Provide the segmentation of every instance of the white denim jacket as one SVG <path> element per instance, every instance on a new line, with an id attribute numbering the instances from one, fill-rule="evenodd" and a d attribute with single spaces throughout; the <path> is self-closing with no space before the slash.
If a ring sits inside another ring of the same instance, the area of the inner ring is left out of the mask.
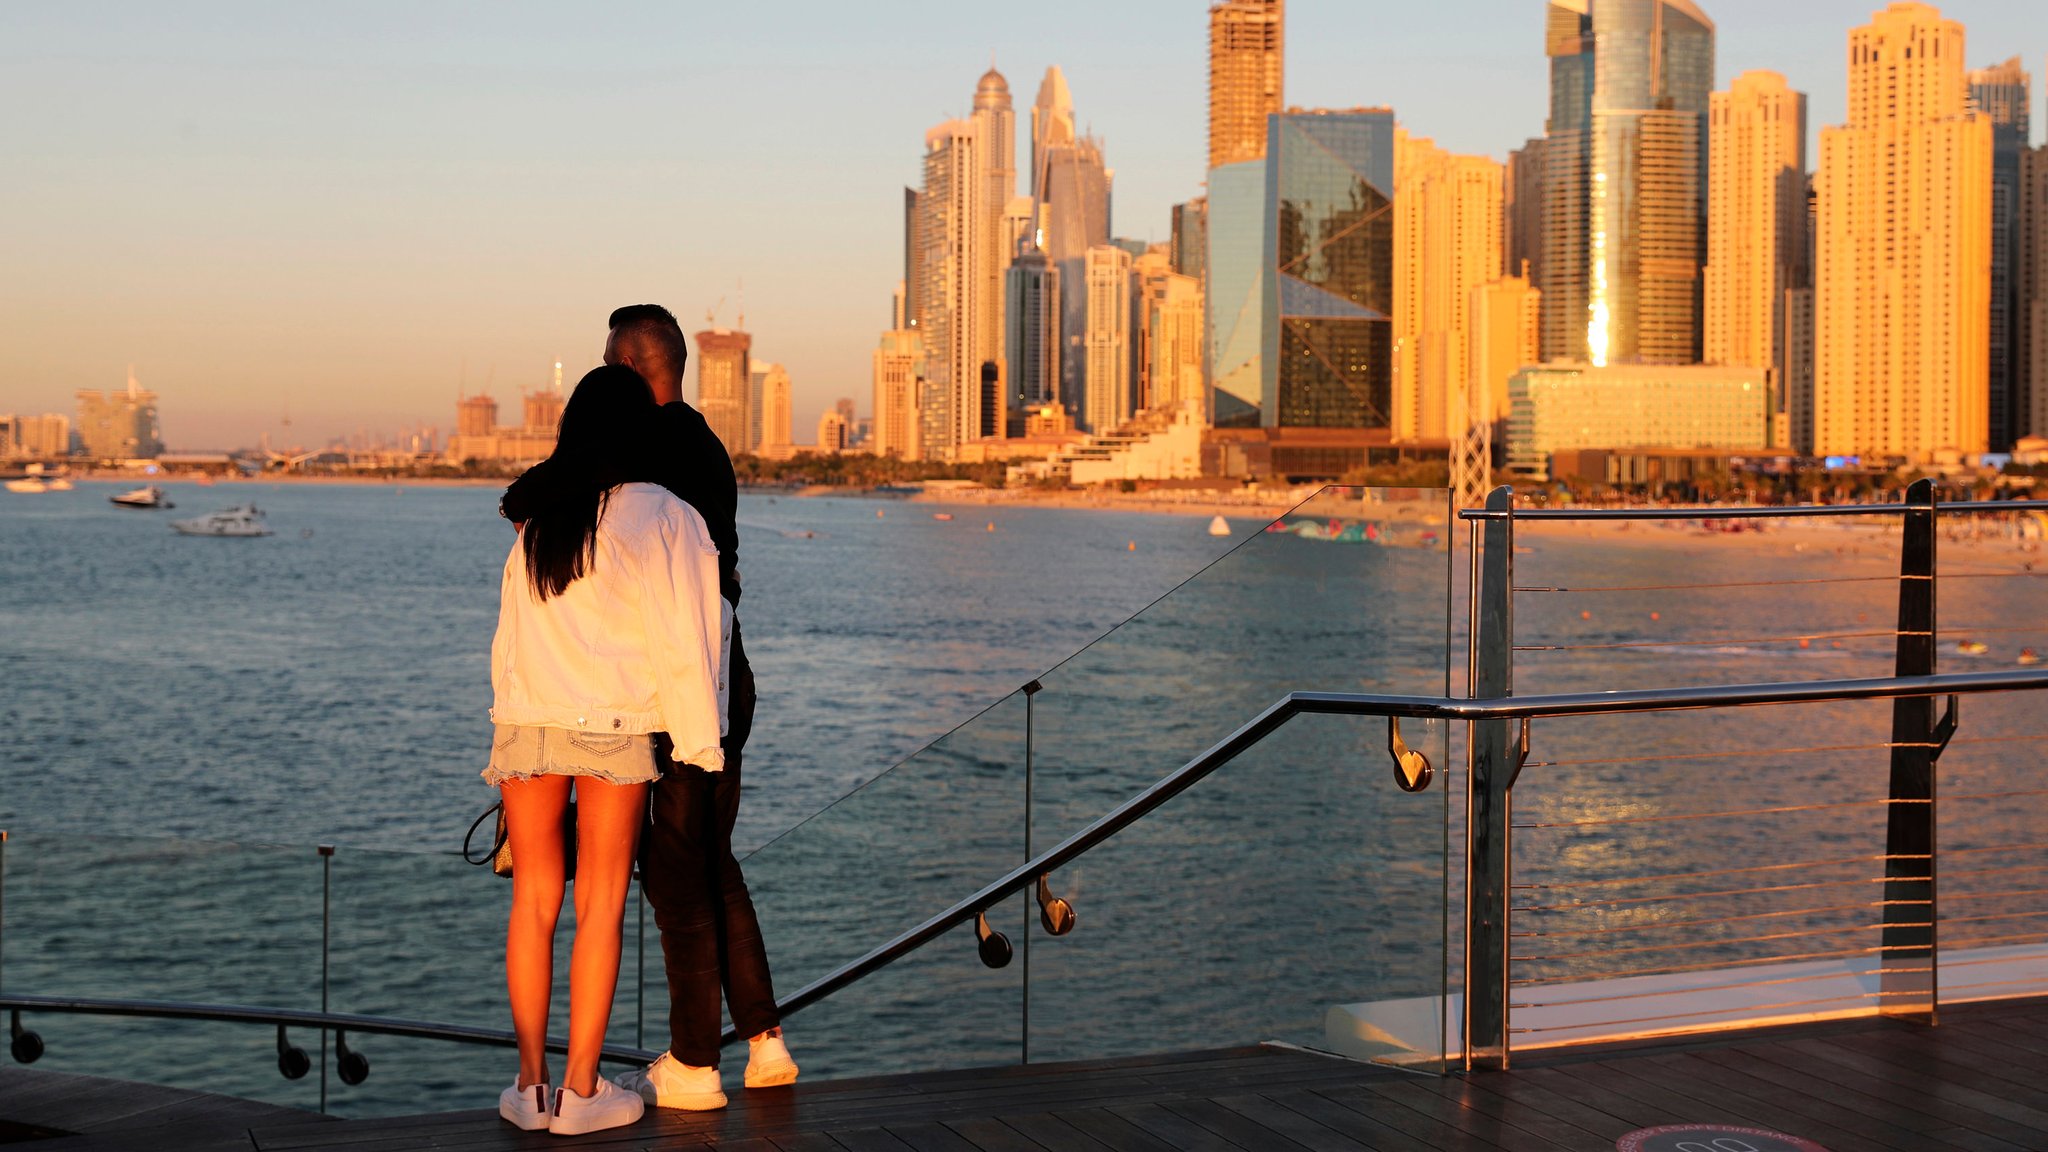
<path id="1" fill-rule="evenodd" d="M 673 759 L 711 771 L 722 770 L 732 612 L 719 591 L 718 553 L 700 513 L 658 485 L 636 482 L 613 489 L 604 505 L 596 534 L 594 559 L 563 594 L 542 601 L 534 592 L 527 574 L 523 530 L 510 552 L 502 574 L 500 617 L 492 648 L 493 719 L 494 723 L 633 735 L 666 731 L 674 746 Z"/>

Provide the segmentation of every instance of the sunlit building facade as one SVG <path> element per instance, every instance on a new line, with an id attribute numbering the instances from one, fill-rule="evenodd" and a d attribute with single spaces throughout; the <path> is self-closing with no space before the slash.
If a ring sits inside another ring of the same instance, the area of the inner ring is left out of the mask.
<path id="1" fill-rule="evenodd" d="M 981 424 L 980 369 L 991 351 L 981 339 L 992 235 L 984 217 L 987 187 L 979 128 L 972 121 L 954 120 L 935 127 L 926 136 L 924 184 L 919 200 L 922 279 L 917 327 L 924 335 L 927 373 L 919 408 L 922 424 L 920 440 L 926 458 L 948 459 L 956 446 L 978 437 Z"/>
<path id="2" fill-rule="evenodd" d="M 1790 448 L 1789 391 L 1793 384 L 1793 356 L 1796 292 L 1810 286 L 1806 158 L 1806 98 L 1776 72 L 1752 71 L 1737 77 L 1727 91 L 1713 93 L 1710 104 L 1708 230 L 1704 309 L 1705 316 L 1704 361 L 1711 364 L 1773 367 L 1773 445 Z"/>
<path id="3" fill-rule="evenodd" d="M 1207 312 L 1208 365 L 1211 421 L 1215 427 L 1254 428 L 1262 425 L 1264 285 L 1265 281 L 1266 167 L 1264 161 L 1249 161 L 1210 170 L 1208 181 L 1205 305 Z"/>
<path id="4" fill-rule="evenodd" d="M 1989 444 L 1988 356 L 1990 303 L 1992 139 L 1990 123 L 1970 103 L 1963 27 L 1924 3 L 1895 3 L 1849 34 L 1848 123 L 1822 129 L 1817 191 L 1815 441 L 1817 455 L 1925 460 L 1984 452 Z"/>
<path id="5" fill-rule="evenodd" d="M 159 422 L 156 392 L 141 388 L 131 374 L 127 390 L 109 393 L 88 390 L 77 392 L 77 433 L 82 454 L 97 460 L 153 459 L 164 452 Z"/>
<path id="6" fill-rule="evenodd" d="M 698 407 L 710 428 L 732 456 L 747 452 L 751 420 L 748 403 L 751 374 L 750 358 L 751 336 L 747 332 L 721 328 L 696 332 L 698 381 Z"/>
<path id="7" fill-rule="evenodd" d="M 1259 159 L 1265 155 L 1268 117 L 1284 107 L 1284 0 L 1226 0 L 1210 8 L 1209 115 L 1209 169 Z"/>
<path id="8" fill-rule="evenodd" d="M 1060 401 L 1061 320 L 1060 272 L 1043 252 L 1034 247 L 1020 254 L 1006 272 L 1006 353 L 1008 357 L 1008 407 L 1026 408 Z"/>
<path id="9" fill-rule="evenodd" d="M 776 458 L 787 455 L 792 441 L 792 415 L 791 382 L 788 372 L 782 365 L 754 360 L 750 365 L 748 405 L 749 419 L 749 438 L 745 451 L 758 455 Z"/>
<path id="10" fill-rule="evenodd" d="M 1764 369 L 1748 367 L 1548 364 L 1520 370 L 1509 382 L 1508 468 L 1523 475 L 1544 476 L 1555 453 L 1600 448 L 1718 449 L 1756 452 L 1768 448 L 1767 393 Z"/>
<path id="11" fill-rule="evenodd" d="M 1085 272 L 1086 253 L 1111 241 L 1111 181 L 1099 140 L 1084 136 L 1071 144 L 1051 147 L 1046 158 L 1046 189 L 1041 214 L 1044 220 L 1043 250 L 1058 270 L 1062 308 L 1060 328 L 1065 343 L 1062 351 L 1060 397 L 1077 413 L 1086 409 L 1087 373 L 1082 341 L 1088 323 Z"/>
<path id="12" fill-rule="evenodd" d="M 874 412 L 871 451 L 878 456 L 894 456 L 908 461 L 921 458 L 918 406 L 924 373 L 924 357 L 920 332 L 910 329 L 897 329 L 883 334 L 872 358 Z"/>
<path id="13" fill-rule="evenodd" d="M 1491 423 L 1504 420 L 1509 410 L 1508 391 L 1510 380 L 1524 368 L 1540 363 L 1540 294 L 1525 277 L 1507 277 L 1473 288 L 1468 337 L 1468 382 L 1475 412 Z"/>
<path id="14" fill-rule="evenodd" d="M 2019 411 L 2023 416 L 2017 434 L 2048 437 L 2048 146 L 2029 149 L 2021 157 L 2019 208 L 2020 238 L 2017 273 L 2019 300 L 2016 312 L 2017 346 L 2016 372 L 2020 385 Z"/>
<path id="15" fill-rule="evenodd" d="M 1443 440 L 1468 428 L 1472 406 L 1468 395 L 1471 309 L 1474 288 L 1501 278 L 1504 166 L 1488 157 L 1450 154 L 1430 141 L 1397 129 L 1394 209 L 1393 426 L 1397 438 Z"/>
<path id="16" fill-rule="evenodd" d="M 1261 287 L 1260 421 L 1266 427 L 1390 428 L 1392 420 L 1393 208 L 1395 125 L 1390 109 L 1285 112 L 1270 118 L 1265 177 L 1264 283 Z M 1212 230 L 1217 191 L 1212 182 Z"/>
<path id="17" fill-rule="evenodd" d="M 70 451 L 71 420 L 62 414 L 46 414 L 39 416 L 20 416 L 8 414 L 0 416 L 0 457 L 39 459 L 53 459 L 68 455 Z"/>
<path id="18" fill-rule="evenodd" d="M 1591 363 L 1690 364 L 1701 354 L 1701 271 L 1705 242 L 1707 120 L 1714 79 L 1715 26 L 1691 0 L 1598 0 L 1590 6 L 1595 49 L 1588 226 L 1589 257 L 1586 356 Z"/>
<path id="19" fill-rule="evenodd" d="M 1100 434 L 1110 432 L 1129 420 L 1133 412 L 1132 366 L 1135 351 L 1132 330 L 1133 294 L 1132 287 L 1133 259 L 1130 253 L 1119 246 L 1107 245 L 1090 248 L 1084 256 L 1085 324 L 1083 331 L 1086 389 L 1081 409 L 1083 431 Z"/>

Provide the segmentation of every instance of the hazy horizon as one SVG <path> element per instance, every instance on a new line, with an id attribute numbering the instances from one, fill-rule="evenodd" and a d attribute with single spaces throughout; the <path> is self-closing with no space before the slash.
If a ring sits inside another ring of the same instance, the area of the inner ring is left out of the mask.
<path id="1" fill-rule="evenodd" d="M 1172 204 L 1200 193 L 1206 145 L 1206 0 L 1046 1 L 1012 12 L 903 3 L 859 7 L 806 1 L 721 9 L 715 26 L 653 3 L 577 7 L 364 4 L 340 11 L 212 2 L 173 10 L 132 3 L 86 3 L 0 12 L 0 99 L 16 111 L 0 129 L 16 177 L 0 187 L 1 308 L 0 412 L 73 414 L 76 389 L 123 387 L 128 367 L 159 396 L 165 439 L 175 450 L 253 445 L 263 433 L 305 443 L 426 423 L 450 430 L 457 389 L 490 387 L 508 413 L 562 361 L 568 384 L 598 360 L 605 313 L 623 302 L 664 302 L 693 332 L 720 298 L 719 324 L 736 323 L 740 281 L 756 357 L 786 364 L 794 381 L 794 439 L 810 442 L 819 413 L 843 395 L 870 409 L 869 354 L 886 323 L 901 258 L 901 188 L 918 183 L 924 130 L 965 112 L 990 55 L 1009 82 L 1027 149 L 1030 104 L 1048 64 L 1066 71 L 1081 124 L 1106 139 L 1117 236 L 1164 240 Z M 1410 132 L 1496 158 L 1542 131 L 1547 95 L 1541 0 L 1483 0 L 1435 6 L 1289 0 L 1286 101 L 1305 107 L 1391 106 Z M 1842 119 L 1846 33 L 1881 6 L 1868 0 L 1699 0 L 1718 27 L 1717 86 L 1754 67 L 1778 70 L 1809 95 L 1811 129 Z M 2038 0 L 1975 0 L 1939 6 L 1967 27 L 1972 67 L 2020 55 L 2041 85 L 2048 34 Z"/>

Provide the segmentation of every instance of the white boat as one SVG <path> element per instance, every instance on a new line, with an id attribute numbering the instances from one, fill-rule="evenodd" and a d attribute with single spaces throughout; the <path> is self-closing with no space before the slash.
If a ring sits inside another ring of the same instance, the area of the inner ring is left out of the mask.
<path id="1" fill-rule="evenodd" d="M 1213 518 L 1208 527 L 1208 534 L 1214 537 L 1226 537 L 1232 533 L 1228 523 L 1223 516 L 1218 515 Z"/>
<path id="2" fill-rule="evenodd" d="M 172 521 L 171 525 L 178 533 L 194 536 L 229 537 L 260 537 L 274 534 L 265 522 L 263 513 L 252 503 L 185 520 Z"/>
<path id="3" fill-rule="evenodd" d="M 132 491 L 109 497 L 110 502 L 120 507 L 150 509 L 169 509 L 175 507 L 161 488 L 153 485 L 147 485 Z"/>
<path id="4" fill-rule="evenodd" d="M 72 481 L 64 477 L 60 476 L 47 480 L 47 487 L 48 491 L 69 491 L 74 489 Z"/>
<path id="5" fill-rule="evenodd" d="M 16 493 L 33 494 L 49 492 L 49 484 L 40 477 L 30 476 L 6 481 L 4 485 L 7 491 Z"/>

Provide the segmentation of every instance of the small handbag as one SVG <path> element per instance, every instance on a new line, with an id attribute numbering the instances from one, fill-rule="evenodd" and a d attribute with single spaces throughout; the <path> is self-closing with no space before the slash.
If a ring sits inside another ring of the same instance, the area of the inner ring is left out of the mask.
<path id="1" fill-rule="evenodd" d="M 489 864 L 497 876 L 512 878 L 514 866 L 503 803 L 501 799 L 477 817 L 464 839 L 462 853 L 464 860 L 475 867 Z M 565 806 L 563 829 L 563 860 L 565 881 L 574 879 L 576 867 L 576 805 L 572 803 Z M 470 846 L 476 830 L 495 813 L 496 821 L 490 855 L 473 858 Z"/>

